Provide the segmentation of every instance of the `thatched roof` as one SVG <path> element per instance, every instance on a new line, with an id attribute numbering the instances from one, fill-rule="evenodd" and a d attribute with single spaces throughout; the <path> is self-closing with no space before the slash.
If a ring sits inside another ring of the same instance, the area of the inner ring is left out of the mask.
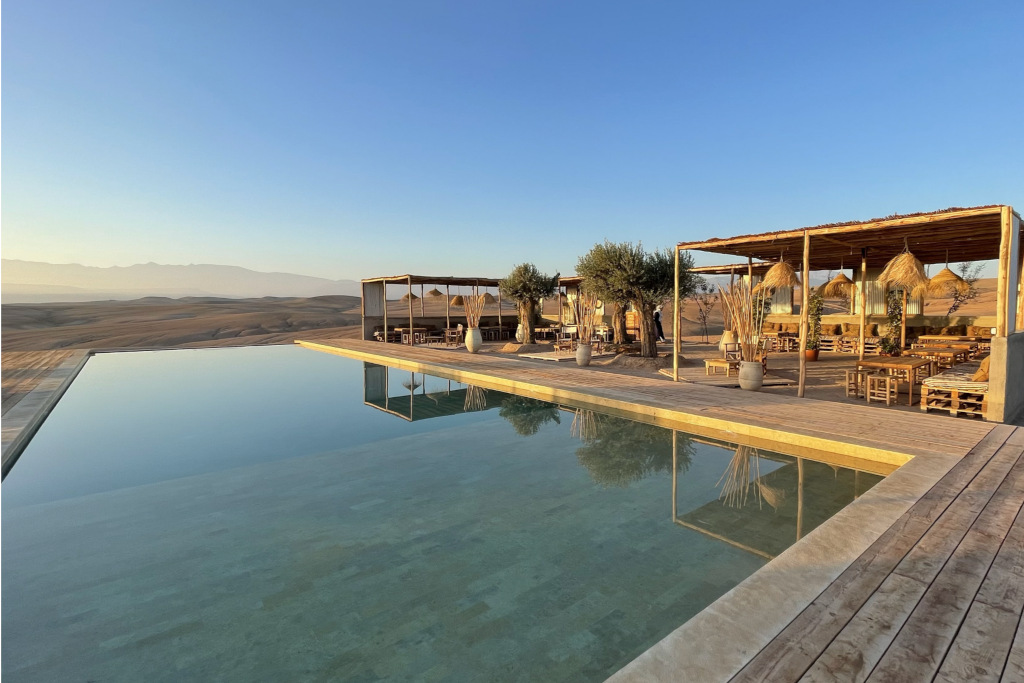
<path id="1" fill-rule="evenodd" d="M 811 241 L 811 270 L 837 269 L 852 260 L 859 261 L 861 248 L 867 248 L 868 267 L 882 267 L 907 247 L 924 263 L 945 263 L 949 249 L 955 249 L 958 260 L 985 260 L 998 258 L 1001 233 L 1001 211 L 1004 205 L 989 205 L 970 208 L 950 208 L 939 211 L 897 215 L 872 220 L 825 224 L 812 227 L 677 244 L 679 249 L 692 249 L 772 261 L 778 260 L 781 252 L 783 257 L 795 259 L 802 255 L 804 230 L 808 231 Z"/>
<path id="2" fill-rule="evenodd" d="M 411 284 L 415 285 L 419 284 L 465 286 L 497 287 L 500 280 L 495 278 L 475 277 L 434 276 L 406 275 L 382 276 L 363 279 L 362 282 L 379 282 L 383 281 L 389 284 Z"/>

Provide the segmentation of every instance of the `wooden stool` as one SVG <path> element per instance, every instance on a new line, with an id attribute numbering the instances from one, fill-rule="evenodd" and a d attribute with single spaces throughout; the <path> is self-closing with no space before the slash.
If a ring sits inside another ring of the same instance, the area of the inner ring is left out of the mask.
<path id="1" fill-rule="evenodd" d="M 898 377 L 882 374 L 871 374 L 866 376 L 866 399 L 868 403 L 873 401 L 884 402 L 887 406 L 891 405 L 897 401 L 898 381 Z"/>
<path id="2" fill-rule="evenodd" d="M 865 397 L 866 383 L 867 376 L 872 372 L 862 369 L 856 369 L 854 370 L 845 370 L 845 388 L 847 397 L 861 398 Z"/>

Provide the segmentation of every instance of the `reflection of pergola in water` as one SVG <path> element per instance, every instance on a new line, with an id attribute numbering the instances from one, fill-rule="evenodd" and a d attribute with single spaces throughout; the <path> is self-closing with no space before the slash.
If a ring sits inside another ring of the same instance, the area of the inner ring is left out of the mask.
<path id="1" fill-rule="evenodd" d="M 744 446 L 690 436 L 690 440 L 738 449 L 736 457 L 747 457 L 786 463 L 765 476 L 744 477 L 747 486 L 756 492 L 759 487 L 769 485 L 786 494 L 785 503 L 774 501 L 775 505 L 754 495 L 738 507 L 730 506 L 719 498 L 681 515 L 677 507 L 678 474 L 678 432 L 673 429 L 672 506 L 672 519 L 674 523 L 768 560 L 773 558 L 862 494 L 870 486 L 864 478 L 877 479 L 895 470 L 895 466 L 878 463 L 874 471 L 845 468 L 839 469 L 824 460 L 775 454 Z M 791 536 L 781 536 L 779 530 L 792 523 Z M 832 497 L 826 500 L 819 492 L 827 487 L 832 489 Z M 816 498 L 805 505 L 805 492 L 808 488 Z M 789 499 L 789 493 L 795 493 L 795 503 Z M 824 485 L 834 478 L 831 486 Z"/>
<path id="2" fill-rule="evenodd" d="M 447 382 L 446 388 L 440 391 L 427 391 L 426 375 L 409 371 L 409 378 L 396 383 L 403 389 L 399 395 L 391 396 L 392 382 L 387 366 L 364 363 L 364 404 L 410 422 L 482 410 L 500 406 L 502 392 L 484 391 L 477 387 L 466 387 L 454 388 L 451 380 L 432 378 L 435 382 Z"/>
<path id="3" fill-rule="evenodd" d="M 925 265 L 947 263 L 951 254 L 958 261 L 998 260 L 998 273 L 994 333 L 992 337 L 987 419 L 998 421 L 1012 420 L 1024 411 L 1024 329 L 1024 297 L 1020 292 L 1024 259 L 1020 216 L 1007 204 L 902 216 L 870 221 L 828 225 L 694 242 L 679 243 L 676 247 L 676 279 L 675 310 L 679 311 L 679 253 L 684 250 L 697 250 L 747 258 L 749 276 L 753 281 L 755 261 L 778 262 L 781 258 L 801 267 L 803 281 L 808 281 L 807 274 L 814 271 L 835 270 L 859 264 L 857 303 L 860 330 L 859 349 L 863 358 L 870 289 L 869 269 L 876 272 L 906 248 Z M 800 350 L 806 348 L 809 288 L 804 286 L 801 290 Z M 800 353 L 799 395 L 803 396 L 806 373 L 805 358 Z M 676 334 L 673 378 L 678 381 L 679 340 Z"/>

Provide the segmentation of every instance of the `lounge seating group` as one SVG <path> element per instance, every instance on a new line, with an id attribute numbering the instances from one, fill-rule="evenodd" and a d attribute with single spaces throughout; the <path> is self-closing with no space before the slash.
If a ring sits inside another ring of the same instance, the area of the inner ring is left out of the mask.
<path id="1" fill-rule="evenodd" d="M 986 400 L 989 385 L 988 376 L 988 357 L 984 359 L 965 362 L 925 379 L 922 383 L 921 402 L 921 410 L 927 412 L 933 410 L 947 411 L 952 415 L 967 415 L 973 417 L 983 417 L 987 406 Z"/>

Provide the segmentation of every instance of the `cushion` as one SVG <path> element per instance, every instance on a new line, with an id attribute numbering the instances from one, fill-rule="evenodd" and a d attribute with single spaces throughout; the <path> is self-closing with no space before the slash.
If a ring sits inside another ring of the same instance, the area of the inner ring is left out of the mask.
<path id="1" fill-rule="evenodd" d="M 941 334 L 942 327 L 928 326 L 926 329 L 926 334 L 931 335 L 937 335 Z"/>
<path id="2" fill-rule="evenodd" d="M 878 327 L 877 323 L 868 323 L 865 334 L 869 337 L 873 337 L 878 336 Z"/>
<path id="3" fill-rule="evenodd" d="M 977 371 L 972 376 L 972 381 L 980 382 L 989 381 L 989 373 L 990 357 L 986 357 L 981 363 Z"/>
<path id="4" fill-rule="evenodd" d="M 822 334 L 837 335 L 841 335 L 843 330 L 841 324 L 832 324 L 828 325 L 823 325 L 822 330 Z"/>
<path id="5" fill-rule="evenodd" d="M 774 326 L 773 324 L 769 322 L 765 322 L 762 327 L 762 332 L 774 332 Z"/>
<path id="6" fill-rule="evenodd" d="M 791 324 L 786 324 L 785 328 L 785 332 L 790 333 L 799 333 L 800 329 L 799 323 L 789 323 Z"/>

